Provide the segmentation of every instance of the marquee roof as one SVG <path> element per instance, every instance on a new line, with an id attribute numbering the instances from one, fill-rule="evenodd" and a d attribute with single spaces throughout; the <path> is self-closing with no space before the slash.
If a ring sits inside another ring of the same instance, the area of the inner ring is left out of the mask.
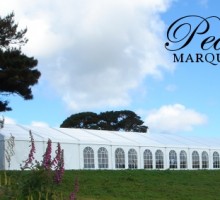
<path id="1" fill-rule="evenodd" d="M 5 124 L 3 128 L 0 129 L 0 140 L 8 139 L 11 135 L 15 137 L 15 140 L 20 141 L 29 141 L 29 131 L 31 130 L 35 141 L 46 141 L 50 139 L 54 142 L 66 143 L 100 145 L 130 146 L 138 146 L 161 147 L 165 147 L 188 148 L 201 148 L 220 149 L 220 140 L 213 138 L 207 138 L 188 136 L 183 136 L 175 134 L 165 134 L 145 133 L 123 132 L 110 131 L 94 130 L 83 129 L 65 128 L 60 128 L 42 127 L 21 125 L 9 124 Z"/>

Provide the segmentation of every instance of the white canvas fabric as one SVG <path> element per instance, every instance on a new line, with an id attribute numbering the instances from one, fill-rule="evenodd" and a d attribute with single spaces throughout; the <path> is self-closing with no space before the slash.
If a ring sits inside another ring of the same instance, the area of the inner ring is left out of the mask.
<path id="1" fill-rule="evenodd" d="M 91 169 L 102 169 L 103 165 L 105 169 L 126 169 L 130 168 L 139 169 L 168 169 L 175 166 L 175 169 L 202 169 L 202 153 L 207 152 L 209 161 L 208 169 L 211 169 L 220 167 L 220 160 L 216 165 L 216 159 L 213 161 L 213 155 L 216 151 L 220 155 L 220 140 L 213 138 L 207 138 L 169 134 L 141 133 L 93 130 L 66 128 L 57 128 L 30 126 L 11 124 L 5 124 L 3 128 L 0 129 L 0 169 L 16 169 L 20 169 L 20 165 L 28 156 L 30 148 L 30 138 L 29 131 L 31 131 L 35 140 L 36 152 L 35 156 L 36 160 L 41 161 L 46 148 L 48 139 L 51 139 L 53 143 L 53 156 L 58 142 L 61 144 L 61 148 L 64 149 L 64 160 L 66 169 Z M 6 158 L 6 150 L 9 148 L 8 141 L 12 135 L 15 141 L 15 146 L 13 147 L 14 155 L 11 156 L 10 167 Z M 195 167 L 193 164 L 193 154 L 198 151 L 199 157 L 199 166 Z M 119 158 L 123 160 L 124 164 L 119 163 Z M 186 161 L 183 161 L 183 155 L 186 155 Z M 101 149 L 103 153 L 98 153 Z M 169 155 L 172 150 L 172 156 L 171 156 Z M 176 160 L 174 161 L 172 157 L 173 156 Z M 128 153 L 132 151 L 132 155 Z M 117 154 L 118 151 L 121 155 Z M 135 158 L 135 160 L 130 159 Z M 135 162 L 135 164 L 130 163 Z"/>

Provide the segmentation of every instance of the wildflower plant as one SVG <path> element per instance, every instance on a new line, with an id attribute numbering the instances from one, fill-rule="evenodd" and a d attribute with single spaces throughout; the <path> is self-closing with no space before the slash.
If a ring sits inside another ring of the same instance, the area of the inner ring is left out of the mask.
<path id="1" fill-rule="evenodd" d="M 7 146 L 5 150 L 5 156 L 8 163 L 8 169 L 10 169 L 11 159 L 11 157 L 15 154 L 14 150 L 15 144 L 15 137 L 11 135 L 10 137 L 7 141 Z"/>
<path id="2" fill-rule="evenodd" d="M 20 167 L 23 170 L 28 169 L 32 169 L 24 179 L 25 180 L 22 184 L 22 186 L 21 190 L 23 194 L 23 195 L 36 197 L 40 195 L 43 200 L 43 196 L 44 197 L 48 199 L 55 198 L 54 196 L 56 196 L 56 192 L 54 192 L 54 187 L 55 189 L 56 185 L 61 183 L 64 173 L 64 151 L 61 147 L 60 143 L 57 144 L 57 149 L 55 152 L 55 156 L 52 160 L 52 142 L 49 138 L 48 140 L 46 150 L 43 156 L 43 157 L 42 161 L 39 161 L 35 160 L 34 153 L 35 155 L 36 151 L 33 135 L 30 130 L 30 150 L 29 154 L 28 159 L 24 161 L 24 165 Z"/>
<path id="3" fill-rule="evenodd" d="M 58 184 L 59 184 L 63 181 L 62 180 L 64 173 L 64 150 L 61 149 L 60 143 L 58 143 L 57 146 L 56 155 L 52 162 L 52 165 L 55 166 L 55 172 L 54 181 Z"/>
<path id="4" fill-rule="evenodd" d="M 64 151 L 61 147 L 60 143 L 57 143 L 57 147 L 54 158 L 51 157 L 52 151 L 52 140 L 48 139 L 46 150 L 41 161 L 36 160 L 34 156 L 36 152 L 35 143 L 33 135 L 31 131 L 29 132 L 30 138 L 30 151 L 27 158 L 21 166 L 21 172 L 19 177 L 17 177 L 11 181 L 11 177 L 4 173 L 3 182 L 0 175 L 0 199 L 9 200 L 7 199 L 25 200 L 23 199 L 34 200 L 64 200 L 62 192 L 57 192 L 59 191 L 59 187 L 62 182 L 64 174 Z M 76 200 L 76 195 L 79 189 L 78 178 L 75 179 L 75 180 L 73 193 L 72 191 L 69 196 L 69 200 Z M 11 146 L 14 147 L 14 137 L 12 143 L 11 141 Z M 10 183 L 13 182 L 13 184 Z"/>
<path id="5" fill-rule="evenodd" d="M 36 154 L 36 150 L 34 140 L 33 135 L 31 131 L 29 131 L 30 139 L 30 150 L 29 154 L 28 159 L 24 161 L 24 166 L 21 166 L 21 168 L 22 170 L 30 168 L 28 169 L 31 169 L 33 166 L 34 168 L 34 164 L 33 161 L 35 160 L 34 155 L 35 152 Z"/>
<path id="6" fill-rule="evenodd" d="M 73 192 L 70 193 L 69 200 L 76 200 L 76 194 L 77 194 L 79 190 L 79 186 L 78 177 L 75 178 L 74 188 Z"/>
<path id="7" fill-rule="evenodd" d="M 52 151 L 52 141 L 49 139 L 48 139 L 46 151 L 44 155 L 43 156 L 42 167 L 46 170 L 50 170 L 52 167 L 51 155 Z"/>

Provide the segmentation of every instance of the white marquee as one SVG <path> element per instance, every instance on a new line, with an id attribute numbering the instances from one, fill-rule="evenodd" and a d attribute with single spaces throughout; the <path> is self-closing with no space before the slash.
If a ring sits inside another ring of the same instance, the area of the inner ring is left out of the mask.
<path id="1" fill-rule="evenodd" d="M 52 149 L 53 153 L 56 150 L 57 142 L 60 142 L 62 150 L 64 148 L 64 155 L 65 169 L 171 169 L 216 169 L 220 168 L 220 140 L 214 139 L 208 139 L 170 134 L 137 133 L 129 132 L 102 131 L 81 129 L 59 128 L 54 128 L 6 124 L 0 130 L 0 169 L 9 169 L 6 151 L 10 149 L 8 141 L 12 135 L 15 139 L 14 154 L 11 158 L 10 165 L 10 169 L 20 169 L 20 164 L 28 158 L 30 147 L 30 137 L 29 132 L 31 129 L 35 142 L 36 150 L 35 159 L 41 161 L 46 148 L 48 139 L 51 139 L 53 143 Z"/>

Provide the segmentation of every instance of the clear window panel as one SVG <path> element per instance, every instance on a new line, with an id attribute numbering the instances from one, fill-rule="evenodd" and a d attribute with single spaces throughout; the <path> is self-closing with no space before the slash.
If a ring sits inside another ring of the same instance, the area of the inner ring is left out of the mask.
<path id="1" fill-rule="evenodd" d="M 90 147 L 86 147 L 83 152 L 84 160 L 84 168 L 86 169 L 90 169 L 95 168 L 94 159 L 94 152 L 92 148 Z"/>
<path id="2" fill-rule="evenodd" d="M 186 152 L 182 150 L 180 153 L 180 169 L 186 169 L 187 167 L 187 156 Z"/>
<path id="3" fill-rule="evenodd" d="M 169 160 L 170 168 L 173 169 L 177 168 L 177 155 L 175 151 L 173 150 L 172 149 L 169 153 Z"/>
<path id="4" fill-rule="evenodd" d="M 102 147 L 100 149 L 99 147 L 98 154 L 98 163 L 99 169 L 107 169 L 108 167 L 108 152 L 106 148 Z"/>
<path id="5" fill-rule="evenodd" d="M 218 152 L 214 152 L 213 155 L 213 168 L 220 168 L 220 164 L 219 153 Z"/>
<path id="6" fill-rule="evenodd" d="M 199 169 L 200 168 L 200 164 L 199 161 L 200 161 L 198 152 L 197 151 L 193 151 L 192 156 L 192 168 L 196 168 Z"/>
<path id="7" fill-rule="evenodd" d="M 115 168 L 120 169 L 125 168 L 125 154 L 123 149 L 121 148 L 117 148 L 115 151 Z"/>
<path id="8" fill-rule="evenodd" d="M 150 150 L 146 149 L 144 152 L 144 169 L 152 169 L 153 167 L 153 159 L 152 152 Z"/>
<path id="9" fill-rule="evenodd" d="M 203 151 L 202 154 L 202 169 L 206 169 L 209 168 L 209 157 L 207 152 Z"/>
<path id="10" fill-rule="evenodd" d="M 138 168 L 137 163 L 138 162 L 137 157 L 137 153 L 135 149 L 130 149 L 128 153 L 128 165 L 129 169 L 137 169 Z"/>
<path id="11" fill-rule="evenodd" d="M 164 163 L 163 152 L 161 150 L 157 150 L 155 154 L 156 164 L 156 169 L 163 169 L 164 167 Z"/>

